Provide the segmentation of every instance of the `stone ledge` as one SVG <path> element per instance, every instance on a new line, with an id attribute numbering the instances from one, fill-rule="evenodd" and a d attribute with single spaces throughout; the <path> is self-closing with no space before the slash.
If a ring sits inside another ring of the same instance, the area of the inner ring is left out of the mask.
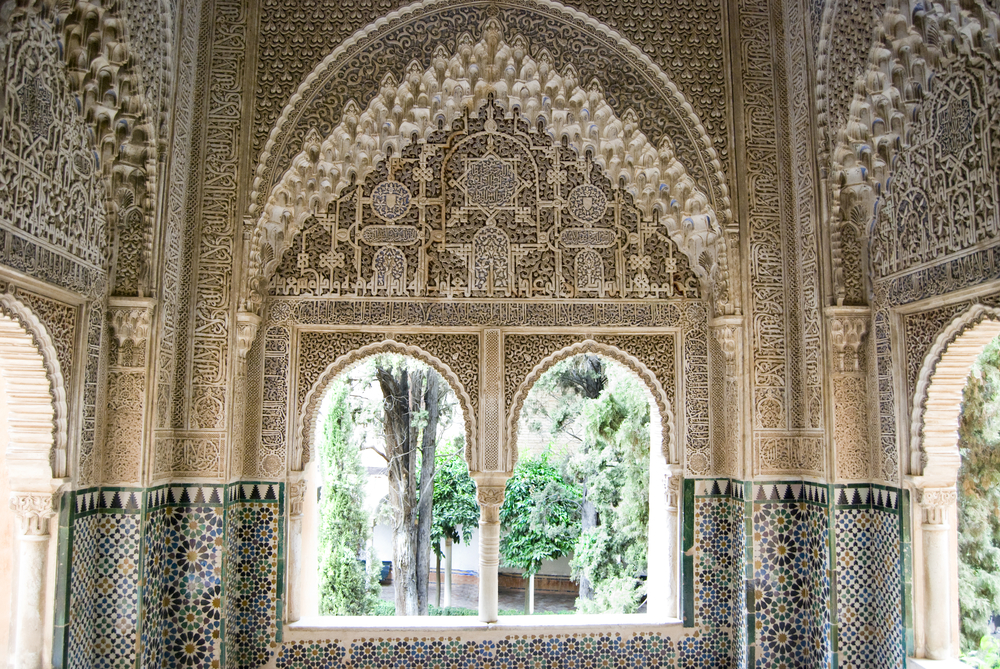
<path id="1" fill-rule="evenodd" d="M 971 669 L 970 666 L 956 659 L 944 660 L 935 660 L 916 658 L 908 658 L 906 667 L 909 669 Z"/>

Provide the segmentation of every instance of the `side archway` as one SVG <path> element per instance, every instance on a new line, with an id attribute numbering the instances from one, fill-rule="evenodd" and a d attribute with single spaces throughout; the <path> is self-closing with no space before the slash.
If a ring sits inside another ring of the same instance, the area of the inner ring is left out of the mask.
<path id="1" fill-rule="evenodd" d="M 0 513 L 13 513 L 17 527 L 10 527 L 15 540 L 4 545 L 4 561 L 13 566 L 10 585 L 4 583 L 0 590 L 8 600 L 0 604 L 10 612 L 10 635 L 5 644 L 13 666 L 42 666 L 44 658 L 51 655 L 53 603 L 55 585 L 54 556 L 55 536 L 50 530 L 50 520 L 55 514 L 56 496 L 64 480 L 54 476 L 56 466 L 65 467 L 66 409 L 64 388 L 53 344 L 46 330 L 30 310 L 8 294 L 0 295 L 0 401 L 3 405 L 5 440 L 2 458 L 8 479 L 3 482 L 9 497 Z M 57 435 L 63 446 L 60 456 Z"/>
<path id="2" fill-rule="evenodd" d="M 925 485 L 931 487 L 953 486 L 956 482 L 961 461 L 958 446 L 958 423 L 961 411 L 962 395 L 971 366 L 986 344 L 1000 333 L 1000 310 L 977 304 L 956 318 L 940 333 L 923 361 L 916 386 L 911 419 L 910 444 L 911 449 L 910 468 L 913 475 L 920 476 Z"/>
<path id="3" fill-rule="evenodd" d="M 466 462 L 471 464 L 471 454 L 475 452 L 476 418 L 468 392 L 455 372 L 438 358 L 416 346 L 403 344 L 391 339 L 381 341 L 364 346 L 338 358 L 326 368 L 306 394 L 299 415 L 290 466 L 292 471 L 301 471 L 308 460 L 306 446 L 314 440 L 320 406 L 329 384 L 347 369 L 374 355 L 392 353 L 408 356 L 423 362 L 440 374 L 455 393 L 460 405 L 465 423 L 466 448 L 465 453 Z"/>
<path id="4" fill-rule="evenodd" d="M 911 478 L 917 503 L 913 506 L 914 592 L 916 616 L 916 651 L 921 656 L 936 660 L 948 660 L 957 655 L 959 630 L 958 571 L 958 522 L 956 485 L 961 464 L 958 429 L 963 393 L 971 367 L 985 346 L 1000 333 L 1000 311 L 977 303 L 957 317 L 939 334 L 923 361 L 915 391 L 911 418 L 910 459 Z"/>

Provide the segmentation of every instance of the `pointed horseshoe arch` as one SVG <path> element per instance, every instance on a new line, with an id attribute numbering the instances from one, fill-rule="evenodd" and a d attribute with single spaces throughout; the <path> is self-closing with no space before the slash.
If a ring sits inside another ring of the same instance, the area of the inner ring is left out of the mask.
<path id="1" fill-rule="evenodd" d="M 508 452 L 506 462 L 516 463 L 518 438 L 517 429 L 522 408 L 529 392 L 541 376 L 557 363 L 577 355 L 590 354 L 610 359 L 622 365 L 638 376 L 648 391 L 659 412 L 662 430 L 661 450 L 668 463 L 680 463 L 676 447 L 674 417 L 668 398 L 659 381 L 651 371 L 638 359 L 616 347 L 591 340 L 585 340 L 550 354 L 535 366 L 518 387 L 512 399 L 511 408 L 507 420 L 507 435 L 506 445 Z"/>
<path id="2" fill-rule="evenodd" d="M 648 222 L 657 221 L 689 260 L 711 294 L 718 314 L 739 310 L 738 277 L 730 272 L 725 227 L 732 219 L 731 204 L 722 165 L 701 122 L 677 86 L 640 49 L 593 18 L 551 0 L 531 0 L 539 13 L 554 17 L 624 57 L 642 80 L 648 81 L 658 112 L 676 132 L 670 137 L 648 138 L 643 115 L 632 109 L 613 109 L 598 80 L 584 81 L 572 64 L 560 65 L 548 49 L 533 45 L 512 26 L 502 25 L 494 16 L 477 28 L 483 35 L 478 42 L 467 32 L 438 45 L 432 56 L 417 52 L 409 65 L 393 65 L 391 70 L 368 75 L 382 78 L 366 108 L 353 99 L 330 96 L 325 87 L 333 86 L 348 58 L 369 48 L 373 35 L 400 28 L 442 8 L 442 0 L 424 0 L 384 16 L 340 45 L 305 78 L 276 121 L 258 161 L 247 223 L 248 253 L 240 288 L 241 309 L 257 313 L 266 299 L 269 278 L 303 225 L 352 183 L 361 183 L 373 169 L 414 141 L 427 138 L 478 109 L 487 98 L 494 98 L 510 115 L 515 107 L 533 128 L 540 124 L 557 142 L 564 139 L 582 156 L 590 152 L 614 185 L 621 183 Z M 674 141 L 683 142 L 684 165 Z"/>
<path id="3" fill-rule="evenodd" d="M 466 439 L 465 460 L 472 467 L 471 454 L 475 452 L 476 419 L 468 392 L 452 369 L 436 357 L 416 346 L 406 345 L 389 338 L 357 349 L 338 358 L 325 369 L 306 394 L 299 415 L 290 466 L 293 471 L 300 471 L 306 465 L 305 447 L 314 441 L 319 409 L 328 387 L 340 374 L 362 361 L 375 355 L 390 353 L 399 354 L 414 358 L 426 364 L 440 374 L 454 392 L 459 402 L 465 424 L 465 435 Z"/>

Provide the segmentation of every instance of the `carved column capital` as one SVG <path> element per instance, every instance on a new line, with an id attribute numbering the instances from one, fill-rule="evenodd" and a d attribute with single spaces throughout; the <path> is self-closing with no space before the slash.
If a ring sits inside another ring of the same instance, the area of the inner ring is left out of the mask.
<path id="1" fill-rule="evenodd" d="M 868 330 L 870 312 L 868 308 L 859 308 L 841 307 L 827 309 L 826 314 L 829 326 L 830 340 L 834 350 L 835 358 L 834 362 L 835 372 L 842 373 L 860 372 L 860 350 Z"/>
<path id="2" fill-rule="evenodd" d="M 155 300 L 147 298 L 110 298 L 108 306 L 108 311 L 111 328 L 120 346 L 130 341 L 135 347 L 144 347 L 149 337 Z"/>
<path id="3" fill-rule="evenodd" d="M 237 314 L 237 351 L 240 362 L 244 361 L 256 337 L 259 326 L 261 322 L 261 317 L 254 313 L 246 311 L 239 311 Z"/>
<path id="4" fill-rule="evenodd" d="M 477 501 L 481 509 L 481 514 L 482 522 L 499 522 L 499 510 L 503 503 L 505 490 L 504 486 L 479 486 L 477 489 Z"/>
<path id="5" fill-rule="evenodd" d="M 742 322 L 742 317 L 721 317 L 712 320 L 710 324 L 711 332 L 720 346 L 725 360 L 726 376 L 732 379 L 738 375 L 738 368 Z"/>
<path id="6" fill-rule="evenodd" d="M 291 482 L 288 489 L 289 493 L 289 516 L 293 519 L 302 517 L 304 512 L 304 503 L 307 486 L 305 481 L 301 480 Z"/>
<path id="7" fill-rule="evenodd" d="M 917 500 L 921 507 L 923 526 L 946 526 L 948 511 L 957 504 L 957 492 L 954 486 L 947 488 L 929 488 L 917 489 Z"/>
<path id="8" fill-rule="evenodd" d="M 48 536 L 48 519 L 55 515 L 54 502 L 56 496 L 50 493 L 33 492 L 29 493 L 19 492 L 12 492 L 10 498 L 10 507 L 19 521 L 22 535 L 29 536 Z"/>

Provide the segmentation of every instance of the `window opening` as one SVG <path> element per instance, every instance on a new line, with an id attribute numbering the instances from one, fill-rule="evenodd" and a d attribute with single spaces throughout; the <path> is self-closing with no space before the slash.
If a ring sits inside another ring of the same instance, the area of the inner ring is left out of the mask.
<path id="1" fill-rule="evenodd" d="M 414 358 L 397 354 L 380 354 L 361 361 L 331 382 L 321 404 L 313 458 L 306 467 L 307 490 L 303 521 L 303 614 L 309 616 L 477 615 L 479 550 L 474 531 L 479 519 L 474 486 L 463 456 L 465 445 L 464 423 L 455 393 L 435 370 Z"/>
<path id="2" fill-rule="evenodd" d="M 524 594 L 524 613 L 646 613 L 649 595 L 649 565 L 667 568 L 649 559 L 665 540 L 650 543 L 650 515 L 659 518 L 665 511 L 649 493 L 650 469 L 661 470 L 662 453 L 650 448 L 652 397 L 637 375 L 610 359 L 594 355 L 577 355 L 559 362 L 539 378 L 526 397 L 518 424 L 518 460 L 501 509 L 501 609 L 505 606 L 503 586 L 516 587 L 519 581 Z"/>

